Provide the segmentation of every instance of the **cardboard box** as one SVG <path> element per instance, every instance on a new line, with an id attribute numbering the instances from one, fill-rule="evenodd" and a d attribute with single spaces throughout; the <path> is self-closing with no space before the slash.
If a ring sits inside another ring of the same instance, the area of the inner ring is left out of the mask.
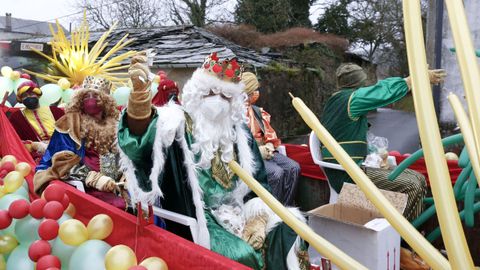
<path id="1" fill-rule="evenodd" d="M 356 185 L 348 184 L 344 184 L 338 199 L 337 203 L 324 205 L 309 212 L 309 226 L 317 233 L 350 256 L 369 269 L 374 270 L 400 270 L 400 236 L 396 231 L 389 223 L 375 208 Z M 387 191 L 381 191 L 400 213 L 404 211 L 407 200 L 407 195 L 405 194 Z M 310 260 L 313 262 L 322 262 L 322 265 L 329 265 L 324 263 L 325 259 L 312 246 L 309 249 Z M 340 269 L 332 263 L 332 269 Z M 328 267 L 323 267 L 322 270 L 328 270 Z"/>

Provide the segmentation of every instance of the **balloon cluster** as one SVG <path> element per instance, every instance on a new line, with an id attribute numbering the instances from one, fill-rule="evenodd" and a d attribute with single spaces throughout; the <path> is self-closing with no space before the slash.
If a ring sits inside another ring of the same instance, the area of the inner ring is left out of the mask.
<path id="1" fill-rule="evenodd" d="M 5 93 L 11 94 L 13 91 L 16 93 L 18 86 L 22 83 L 31 79 L 30 75 L 25 73 L 21 73 L 20 71 L 14 71 L 11 67 L 7 66 L 3 66 L 0 71 L 1 75 L 0 80 L 0 99 L 4 97 Z M 6 105 L 11 107 L 7 100 Z"/>
<path id="2" fill-rule="evenodd" d="M 168 270 L 168 267 L 165 261 L 160 258 L 156 257 L 151 257 L 144 259 L 141 263 L 137 265 L 137 259 L 135 253 L 128 246 L 124 245 L 117 245 L 108 250 L 105 256 L 105 269 L 108 270 Z"/>
<path id="3" fill-rule="evenodd" d="M 116 102 L 118 106 L 126 106 L 128 101 L 128 98 L 132 89 L 131 85 L 129 86 L 124 86 L 116 88 L 113 92 L 112 95 Z M 163 71 L 159 71 L 153 78 L 151 85 L 150 90 L 152 94 L 152 97 L 154 97 L 158 91 L 158 88 L 160 81 L 166 78 L 166 73 Z"/>

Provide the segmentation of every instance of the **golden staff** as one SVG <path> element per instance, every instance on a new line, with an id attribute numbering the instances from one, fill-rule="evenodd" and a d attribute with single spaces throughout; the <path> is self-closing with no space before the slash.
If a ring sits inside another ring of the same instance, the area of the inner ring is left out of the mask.
<path id="1" fill-rule="evenodd" d="M 479 107 L 480 101 L 480 96 L 477 89 L 480 82 L 480 71 L 476 59 L 475 50 L 471 39 L 470 32 L 464 10 L 463 1 L 453 0 L 446 0 L 445 3 L 448 11 L 448 15 L 455 45 L 457 58 L 459 64 L 465 91 L 474 137 L 477 156 L 480 154 L 480 111 Z"/>
<path id="2" fill-rule="evenodd" d="M 331 260 L 335 264 L 342 269 L 356 269 L 360 270 L 363 269 L 368 270 L 365 267 L 313 231 L 308 225 L 300 221 L 277 200 L 262 186 L 235 161 L 232 161 L 228 164 L 230 169 L 242 179 L 252 191 L 256 193 L 278 216 L 302 238 L 314 247 L 318 252 Z"/>
<path id="3" fill-rule="evenodd" d="M 431 93 L 431 86 L 428 77 L 425 51 L 419 1 L 403 1 L 404 22 L 409 68 L 412 79 L 412 93 L 414 101 L 416 115 L 422 144 L 433 196 L 437 210 L 437 214 L 444 241 L 452 269 L 474 269 L 474 265 L 468 248 L 455 201 L 448 169 L 441 141 Z M 424 254 L 417 250 L 420 255 L 426 259 Z M 444 267 L 438 269 L 444 269 Z"/>
<path id="4" fill-rule="evenodd" d="M 475 176 L 480 187 L 480 161 L 476 153 L 474 137 L 470 121 L 458 97 L 455 94 L 451 93 L 447 97 L 450 103 L 453 110 L 459 126 L 464 138 L 464 140 L 470 159 L 471 164 L 474 171 Z"/>
<path id="5" fill-rule="evenodd" d="M 372 202 L 379 211 L 420 256 L 434 269 L 450 269 L 448 261 L 407 221 L 385 197 L 362 170 L 350 157 L 338 143 L 321 124 L 313 112 L 305 105 L 301 99 L 294 97 L 290 94 L 292 98 L 292 104 L 305 122 L 315 133 L 322 143 L 342 166 L 357 185 L 365 194 L 368 199 Z"/>

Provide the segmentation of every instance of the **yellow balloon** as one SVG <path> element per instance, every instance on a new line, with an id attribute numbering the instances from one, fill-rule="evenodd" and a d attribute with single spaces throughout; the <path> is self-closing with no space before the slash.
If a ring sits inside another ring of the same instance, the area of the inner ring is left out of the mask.
<path id="1" fill-rule="evenodd" d="M 458 160 L 459 158 L 457 154 L 452 152 L 449 152 L 445 153 L 445 158 L 448 160 Z"/>
<path id="2" fill-rule="evenodd" d="M 13 70 L 8 66 L 3 66 L 1 69 L 1 75 L 4 77 L 9 78 Z"/>
<path id="3" fill-rule="evenodd" d="M 12 236 L 7 234 L 7 235 L 0 236 L 0 254 L 8 254 L 15 249 L 18 245 L 18 243 L 16 239 Z"/>
<path id="4" fill-rule="evenodd" d="M 140 263 L 140 266 L 144 266 L 145 267 L 149 270 L 168 270 L 168 266 L 164 260 L 158 257 L 149 257 Z"/>
<path id="5" fill-rule="evenodd" d="M 159 75 L 155 75 L 153 81 L 153 82 L 158 84 L 159 83 L 161 78 L 160 77 Z"/>
<path id="6" fill-rule="evenodd" d="M 6 270 L 6 263 L 3 255 L 0 255 L 0 270 Z"/>
<path id="7" fill-rule="evenodd" d="M 7 194 L 3 185 L 1 186 L 0 187 L 0 198 Z"/>
<path id="8" fill-rule="evenodd" d="M 74 217 L 76 213 L 76 209 L 74 205 L 71 203 L 69 203 L 69 205 L 64 212 L 69 215 L 69 216 L 73 218 Z M 43 193 L 42 194 L 43 196 Z"/>
<path id="9" fill-rule="evenodd" d="M 15 168 L 16 171 L 19 172 L 25 177 L 29 175 L 31 171 L 31 167 L 28 163 L 24 162 L 21 162 L 17 164 Z"/>
<path id="10" fill-rule="evenodd" d="M 70 88 L 71 84 L 70 83 L 66 78 L 64 78 L 60 79 L 57 83 L 59 85 L 61 89 L 65 90 L 69 88 Z"/>
<path id="11" fill-rule="evenodd" d="M 135 253 L 127 246 L 123 245 L 118 245 L 113 247 L 106 253 L 105 258 L 105 264 L 106 270 L 127 270 L 131 267 L 137 265 L 137 261 Z"/>
<path id="12" fill-rule="evenodd" d="M 99 214 L 92 218 L 89 222 L 87 226 L 87 228 L 89 239 L 95 239 L 102 240 L 106 238 L 110 235 L 113 230 L 113 220 L 107 215 L 103 214 Z"/>
<path id="13" fill-rule="evenodd" d="M 17 159 L 12 155 L 7 155 L 3 157 L 0 163 L 0 166 L 4 164 L 2 163 L 9 161 L 13 163 L 15 166 L 17 163 Z"/>
<path id="14" fill-rule="evenodd" d="M 6 192 L 7 193 L 11 193 L 16 191 L 22 185 L 24 181 L 24 177 L 20 172 L 16 171 L 11 171 L 13 172 L 8 173 L 3 180 L 4 180 L 4 188 Z"/>
<path id="15" fill-rule="evenodd" d="M 60 226 L 59 231 L 59 237 L 65 244 L 73 246 L 77 246 L 88 240 L 88 233 L 87 229 L 83 223 L 78 220 L 74 219 L 64 221 Z"/>
<path id="16" fill-rule="evenodd" d="M 14 81 L 19 79 L 21 75 L 22 74 L 18 71 L 12 71 L 10 75 L 10 79 Z"/>

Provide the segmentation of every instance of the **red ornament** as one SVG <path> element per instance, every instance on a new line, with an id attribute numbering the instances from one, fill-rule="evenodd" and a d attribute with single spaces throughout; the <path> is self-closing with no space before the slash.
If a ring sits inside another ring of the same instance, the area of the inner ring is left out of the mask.
<path id="1" fill-rule="evenodd" d="M 44 217 L 43 211 L 45 206 L 47 202 L 45 199 L 37 199 L 33 201 L 30 206 L 30 215 L 35 218 L 38 219 L 40 219 Z"/>
<path id="2" fill-rule="evenodd" d="M 63 206 L 60 202 L 56 201 L 50 201 L 48 202 L 47 202 L 43 210 L 43 215 L 44 213 L 45 218 L 49 219 L 58 220 L 62 215 L 64 210 Z"/>
<path id="3" fill-rule="evenodd" d="M 12 221 L 12 218 L 7 210 L 0 210 L 0 230 L 7 229 L 5 228 L 9 227 Z"/>
<path id="4" fill-rule="evenodd" d="M 58 222 L 56 220 L 50 219 L 45 219 L 45 220 L 41 222 L 38 229 L 38 233 L 41 239 L 49 241 L 54 239 L 58 236 L 59 226 Z"/>
<path id="5" fill-rule="evenodd" d="M 70 201 L 68 195 L 66 194 L 64 194 L 64 196 L 61 202 L 62 206 L 63 204 L 64 209 L 67 209 L 69 205 Z"/>
<path id="6" fill-rule="evenodd" d="M 35 262 L 39 261 L 39 259 L 43 257 L 51 254 L 51 247 L 49 243 L 47 241 L 43 240 L 37 240 L 31 244 L 29 248 L 28 253 L 30 259 Z M 37 269 L 39 269 L 38 267 L 37 265 Z"/>
<path id="7" fill-rule="evenodd" d="M 22 73 L 20 77 L 28 80 L 31 80 L 31 76 L 30 75 L 26 73 Z"/>
<path id="8" fill-rule="evenodd" d="M 215 73 L 220 73 L 222 71 L 222 67 L 220 65 L 216 64 L 215 64 L 212 69 Z"/>
<path id="9" fill-rule="evenodd" d="M 137 265 L 139 266 L 133 266 L 128 269 L 129 270 L 147 270 L 149 269 L 143 266 Z"/>
<path id="10" fill-rule="evenodd" d="M 0 169 L 3 173 L 3 169 L 4 170 L 8 173 L 12 171 L 15 171 L 15 166 L 12 162 L 8 161 L 7 161 L 3 163 Z"/>
<path id="11" fill-rule="evenodd" d="M 64 188 L 59 185 L 57 185 L 53 184 L 55 185 L 50 185 L 45 189 L 44 194 L 45 199 L 49 202 L 52 201 L 56 201 L 60 202 L 63 200 L 65 193 L 65 192 Z"/>
<path id="12" fill-rule="evenodd" d="M 225 71 L 225 75 L 230 78 L 232 78 L 234 75 L 234 71 L 231 69 L 229 69 Z"/>
<path id="13" fill-rule="evenodd" d="M 36 270 L 46 270 L 50 268 L 56 268 L 61 269 L 61 261 L 55 256 L 51 255 L 47 255 L 42 257 L 37 261 L 36 268 Z"/>
<path id="14" fill-rule="evenodd" d="M 29 204 L 26 200 L 22 199 L 18 199 L 10 204 L 9 209 L 9 215 L 13 218 L 17 219 L 21 219 L 25 217 L 29 214 L 30 205 Z"/>

